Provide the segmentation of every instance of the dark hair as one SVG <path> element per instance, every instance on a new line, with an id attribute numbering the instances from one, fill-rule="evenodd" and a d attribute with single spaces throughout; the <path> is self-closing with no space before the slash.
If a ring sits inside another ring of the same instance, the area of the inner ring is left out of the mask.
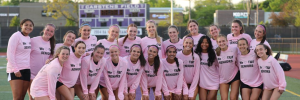
<path id="1" fill-rule="evenodd" d="M 259 45 L 261 45 L 265 48 L 263 49 L 267 49 L 266 55 L 272 55 L 272 50 L 266 45 L 262 43 L 259 43 L 256 47 Z M 254 50 L 256 55 L 257 55 L 258 58 L 260 58 L 257 54 L 256 49 Z"/>
<path id="2" fill-rule="evenodd" d="M 141 51 L 140 52 L 139 61 L 140 59 L 140 66 L 143 67 L 145 66 L 146 62 L 146 61 L 143 54 L 142 49 L 140 44 L 133 44 L 130 49 L 130 53 L 131 52 L 133 47 L 138 46 L 139 47 Z"/>
<path id="3" fill-rule="evenodd" d="M 81 27 L 88 26 L 91 28 L 90 24 L 88 23 L 82 23 L 79 29 L 78 36 L 81 36 L 80 30 L 83 28 Z"/>
<path id="4" fill-rule="evenodd" d="M 154 72 L 156 76 L 158 71 L 158 70 L 160 66 L 160 59 L 158 54 L 159 50 L 159 49 L 157 45 L 149 45 L 148 49 L 153 46 L 156 47 L 157 51 L 157 55 L 154 59 Z"/>
<path id="5" fill-rule="evenodd" d="M 20 28 L 26 21 L 30 21 L 34 27 L 34 24 L 32 20 L 30 19 L 23 19 L 20 23 Z"/>
<path id="6" fill-rule="evenodd" d="M 77 43 L 76 41 L 75 48 L 79 45 L 77 44 L 83 43 L 86 47 L 86 44 L 82 41 L 78 41 Z"/>
<path id="7" fill-rule="evenodd" d="M 132 24 L 128 25 L 127 30 L 131 27 L 133 27 L 137 28 L 137 24 L 136 26 L 133 22 Z M 128 33 L 127 36 L 126 34 L 123 41 L 123 45 L 122 43 L 123 46 L 128 37 Z"/>
<path id="8" fill-rule="evenodd" d="M 189 38 L 187 37 L 191 38 L 193 43 L 192 43 L 194 46 L 194 38 L 193 40 L 192 36 L 186 36 L 183 41 L 183 42 L 187 39 L 185 38 Z M 194 61 L 194 50 L 195 49 L 191 48 L 192 58 Z M 182 52 L 183 52 L 183 51 L 182 50 Z"/>
<path id="9" fill-rule="evenodd" d="M 243 40 L 247 42 L 246 43 L 248 46 L 247 50 L 250 51 L 249 46 L 247 39 L 243 38 L 240 38 L 237 42 L 237 46 L 239 42 Z"/>
<path id="10" fill-rule="evenodd" d="M 167 48 L 166 53 L 167 55 L 167 51 L 168 52 L 170 48 L 175 48 L 175 52 L 177 53 L 177 50 L 175 46 L 173 45 L 169 45 Z M 175 55 L 174 61 L 175 60 L 178 70 L 179 71 L 180 71 L 178 59 Z"/>
<path id="11" fill-rule="evenodd" d="M 64 40 L 69 33 L 71 33 L 75 35 L 75 39 L 76 37 L 76 35 L 74 31 L 72 30 L 68 30 L 63 37 L 63 41 L 66 41 Z M 72 44 L 71 43 L 71 45 L 72 45 Z"/>
<path id="12" fill-rule="evenodd" d="M 49 40 L 50 42 L 50 48 L 51 46 L 50 50 L 52 56 L 54 53 L 55 43 L 56 45 L 55 33 Z M 43 32 L 48 25 L 49 26 L 50 26 L 54 28 L 54 34 L 56 30 L 56 28 L 54 24 L 46 24 L 43 30 L 43 31 L 42 30 L 40 34 L 44 34 Z"/>
<path id="13" fill-rule="evenodd" d="M 168 28 L 168 29 L 173 28 L 175 28 L 177 32 L 179 32 L 178 29 L 178 27 L 174 25 L 170 25 Z"/>
<path id="14" fill-rule="evenodd" d="M 222 49 L 218 46 L 215 50 L 216 51 L 216 55 L 219 56 L 220 56 L 221 50 Z M 218 41 L 218 38 L 223 37 L 227 40 L 227 37 L 225 35 L 221 34 L 220 33 L 216 41 Z"/>
<path id="15" fill-rule="evenodd" d="M 262 26 L 264 29 L 263 33 L 264 33 L 263 39 L 262 39 L 260 43 L 264 43 L 266 40 L 266 29 L 265 25 L 261 24 L 258 26 Z"/>
<path id="16" fill-rule="evenodd" d="M 197 26 L 199 26 L 198 22 L 195 20 L 194 19 L 190 19 L 187 23 L 187 31 L 190 33 L 185 36 L 192 36 L 192 35 L 188 29 L 190 23 L 194 22 Z"/>
<path id="17" fill-rule="evenodd" d="M 208 66 L 212 66 L 213 62 L 216 60 L 216 56 L 214 51 L 213 50 L 212 43 L 209 37 L 207 36 L 202 36 L 199 41 L 195 50 L 195 53 L 199 55 L 200 59 L 200 62 L 202 60 L 201 55 L 202 52 L 201 43 L 203 43 L 203 40 L 206 39 L 209 45 L 208 50 L 207 48 L 208 56 L 209 56 L 207 62 L 208 62 Z"/>
<path id="18" fill-rule="evenodd" d="M 243 26 L 243 24 L 241 20 L 235 19 L 237 20 L 233 20 L 232 23 L 238 23 L 240 27 L 242 27 L 241 31 L 240 29 L 240 34 L 242 34 L 246 31 L 245 30 Z"/>
<path id="19" fill-rule="evenodd" d="M 98 48 L 101 48 L 105 50 L 105 48 L 102 44 L 101 42 L 100 44 L 96 45 L 94 49 L 95 52 Z M 94 52 L 90 55 L 93 56 Z"/>

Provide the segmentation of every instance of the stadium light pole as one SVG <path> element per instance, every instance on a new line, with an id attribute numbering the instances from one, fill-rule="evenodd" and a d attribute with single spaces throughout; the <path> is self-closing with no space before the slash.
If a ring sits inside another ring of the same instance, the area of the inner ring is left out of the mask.
<path id="1" fill-rule="evenodd" d="M 171 0 L 171 25 L 173 25 L 173 0 Z"/>

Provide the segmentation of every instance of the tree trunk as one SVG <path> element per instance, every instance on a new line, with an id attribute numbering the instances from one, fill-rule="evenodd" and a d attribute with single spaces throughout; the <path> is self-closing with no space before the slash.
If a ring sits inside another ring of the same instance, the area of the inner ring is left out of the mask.
<path id="1" fill-rule="evenodd" d="M 251 25 L 250 24 L 250 20 L 251 10 L 252 4 L 252 0 L 249 0 L 247 3 L 247 14 L 248 12 L 247 21 L 247 26 Z"/>

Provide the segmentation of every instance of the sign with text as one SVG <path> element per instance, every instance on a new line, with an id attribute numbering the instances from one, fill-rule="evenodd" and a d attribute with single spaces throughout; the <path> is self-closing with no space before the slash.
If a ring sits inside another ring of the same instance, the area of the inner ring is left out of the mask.
<path id="1" fill-rule="evenodd" d="M 248 13 L 246 12 L 233 12 L 233 17 L 236 18 L 247 18 L 248 17 Z"/>

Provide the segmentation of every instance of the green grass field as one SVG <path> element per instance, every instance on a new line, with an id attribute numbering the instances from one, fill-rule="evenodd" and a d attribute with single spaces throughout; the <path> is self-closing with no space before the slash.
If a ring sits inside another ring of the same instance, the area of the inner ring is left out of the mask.
<path id="1" fill-rule="evenodd" d="M 0 58 L 0 98 L 1 96 L 0 100 L 12 100 L 12 94 L 10 86 L 8 81 L 7 81 L 6 66 L 6 62 L 5 58 Z M 287 89 L 287 91 L 283 93 L 283 94 L 280 98 L 280 100 L 300 100 L 300 87 L 299 89 L 300 84 L 300 80 L 298 79 L 293 78 L 289 77 L 286 77 L 287 85 L 286 91 Z M 28 100 L 28 96 L 26 94 L 25 100 Z M 218 92 L 218 100 L 220 99 L 220 95 Z M 78 99 L 77 97 L 74 99 Z M 290 93 L 293 92 L 294 94 Z"/>

